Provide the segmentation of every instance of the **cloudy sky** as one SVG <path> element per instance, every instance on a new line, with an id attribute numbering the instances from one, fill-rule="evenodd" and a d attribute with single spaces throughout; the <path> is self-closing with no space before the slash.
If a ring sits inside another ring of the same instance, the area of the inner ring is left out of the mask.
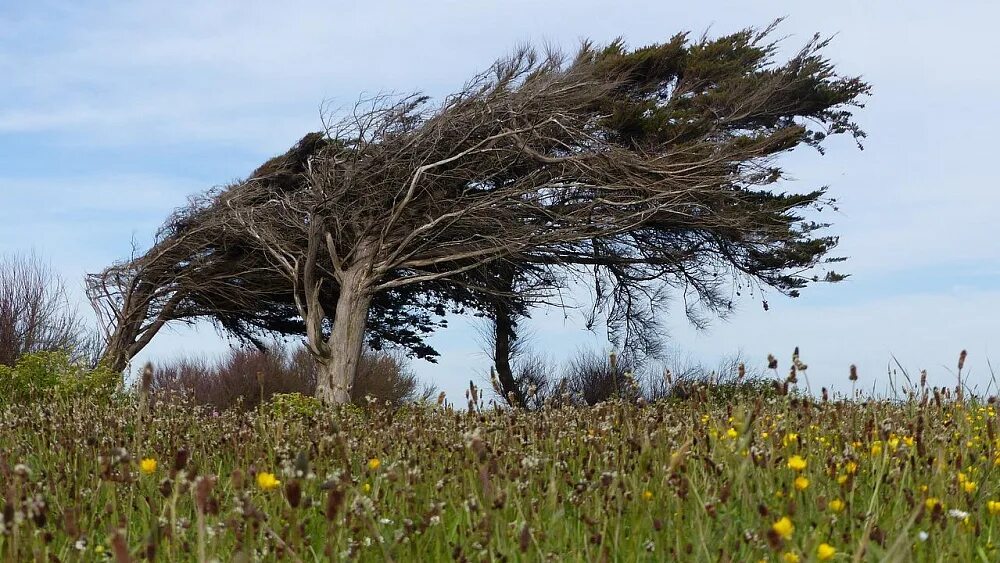
<path id="1" fill-rule="evenodd" d="M 887 365 L 894 356 L 908 370 L 928 369 L 933 383 L 951 383 L 959 350 L 969 349 L 972 383 L 984 390 L 991 380 L 987 360 L 1000 367 L 1000 195 L 995 174 L 983 167 L 997 159 L 994 138 L 1000 127 L 1000 66 L 995 59 L 998 9 L 988 2 L 872 1 L 815 2 L 503 1 L 352 2 L 243 0 L 200 2 L 10 0 L 0 6 L 0 253 L 36 251 L 51 261 L 81 295 L 82 276 L 129 254 L 132 243 L 146 244 L 163 217 L 192 193 L 239 178 L 319 125 L 320 103 L 351 104 L 361 93 L 422 91 L 440 97 L 521 42 L 548 43 L 572 48 L 584 37 L 604 43 L 622 35 L 633 47 L 660 41 L 682 30 L 721 34 L 787 17 L 779 29 L 790 52 L 817 32 L 836 36 L 827 53 L 845 74 L 860 74 L 874 86 L 873 97 L 857 118 L 870 135 L 861 152 L 847 139 L 835 139 L 825 156 L 803 150 L 789 156 L 790 191 L 827 185 L 842 204 L 833 221 L 852 277 L 842 284 L 809 289 L 796 301 L 772 295 L 767 313 L 756 298 L 743 301 L 736 315 L 695 332 L 672 310 L 663 311 L 678 359 L 709 362 L 738 351 L 758 363 L 770 352 L 784 359 L 799 345 L 813 384 L 844 390 L 849 363 L 858 364 L 865 385 L 885 387 Z M 480 380 L 488 368 L 470 323 L 458 318 L 432 341 L 443 355 L 440 365 L 414 364 L 419 374 L 457 399 L 470 379 Z M 578 313 L 540 312 L 531 324 L 536 348 L 559 360 L 581 347 L 607 347 L 600 335 L 583 331 Z M 186 354 L 217 354 L 228 345 L 209 328 L 165 332 L 140 359 Z"/>

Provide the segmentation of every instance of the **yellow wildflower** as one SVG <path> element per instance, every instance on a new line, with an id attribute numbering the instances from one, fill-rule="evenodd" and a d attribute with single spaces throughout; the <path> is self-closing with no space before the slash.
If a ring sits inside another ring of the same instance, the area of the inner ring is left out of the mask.
<path id="1" fill-rule="evenodd" d="M 941 506 L 941 503 L 939 499 L 935 497 L 930 497 L 925 500 L 925 506 L 927 510 L 934 510 L 936 506 Z"/>
<path id="2" fill-rule="evenodd" d="M 789 551 L 790 552 L 785 552 L 782 556 L 783 563 L 800 563 L 800 557 L 796 553 Z"/>
<path id="3" fill-rule="evenodd" d="M 796 443 L 798 439 L 798 433 L 787 433 L 783 438 L 783 444 L 786 448 L 793 443 Z"/>
<path id="4" fill-rule="evenodd" d="M 990 515 L 1000 515 L 1000 502 L 991 500 L 986 502 L 987 509 Z"/>
<path id="5" fill-rule="evenodd" d="M 803 476 L 798 476 L 794 481 L 794 486 L 798 491 L 803 491 L 809 487 L 810 482 L 807 478 Z"/>
<path id="6" fill-rule="evenodd" d="M 651 491 L 647 490 L 645 490 L 642 495 L 643 499 L 647 501 L 649 501 L 653 500 L 654 496 L 654 495 Z"/>
<path id="7" fill-rule="evenodd" d="M 910 436 L 908 436 L 903 438 L 903 441 L 906 446 L 912 448 L 914 445 L 914 438 Z"/>
<path id="8" fill-rule="evenodd" d="M 369 470 L 374 471 L 378 470 L 381 466 L 381 462 L 379 458 L 373 458 L 369 460 L 367 465 Z"/>
<path id="9" fill-rule="evenodd" d="M 730 439 L 734 439 L 738 437 L 739 435 L 738 431 L 731 427 L 731 428 L 728 429 L 726 434 Z"/>
<path id="10" fill-rule="evenodd" d="M 787 467 L 795 471 L 800 471 L 805 470 L 808 464 L 806 460 L 802 457 L 798 455 L 794 455 L 789 458 L 787 463 Z"/>
<path id="11" fill-rule="evenodd" d="M 871 455 L 874 457 L 880 456 L 883 452 L 881 441 L 875 441 L 871 444 L 870 451 Z"/>
<path id="12" fill-rule="evenodd" d="M 370 493 L 372 489 L 372 487 L 370 483 L 365 483 L 362 487 L 363 492 L 366 494 Z"/>
<path id="13" fill-rule="evenodd" d="M 265 491 L 271 491 L 279 487 L 281 483 L 273 473 L 262 472 L 257 474 L 257 483 L 260 488 Z"/>
<path id="14" fill-rule="evenodd" d="M 977 488 L 976 482 L 972 481 L 967 481 L 963 484 L 963 488 L 965 492 L 970 494 L 974 492 Z"/>
<path id="15" fill-rule="evenodd" d="M 858 464 L 854 461 L 848 461 L 845 465 L 845 469 L 847 473 L 852 475 L 857 473 L 858 469 Z"/>
<path id="16" fill-rule="evenodd" d="M 156 460 L 152 458 L 143 458 L 140 463 L 140 469 L 145 475 L 150 475 L 156 472 L 158 464 Z"/>
<path id="17" fill-rule="evenodd" d="M 837 513 L 842 512 L 845 507 L 845 503 L 839 499 L 835 499 L 830 502 L 828 506 L 831 511 Z"/>
<path id="18" fill-rule="evenodd" d="M 817 548 L 817 560 L 823 561 L 831 559 L 838 552 L 835 548 L 830 545 L 826 543 L 821 543 Z"/>
<path id="19" fill-rule="evenodd" d="M 792 537 L 795 527 L 791 520 L 786 515 L 772 525 L 772 530 L 782 538 L 788 541 Z"/>

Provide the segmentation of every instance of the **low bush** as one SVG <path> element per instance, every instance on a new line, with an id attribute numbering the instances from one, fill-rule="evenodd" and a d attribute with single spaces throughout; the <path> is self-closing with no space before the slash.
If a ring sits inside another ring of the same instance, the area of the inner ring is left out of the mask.
<path id="1" fill-rule="evenodd" d="M 108 397 L 120 387 L 121 376 L 112 371 L 102 368 L 92 369 L 73 361 L 67 352 L 36 352 L 21 356 L 13 367 L 0 365 L 0 402 L 27 402 L 52 399 L 53 394 L 61 396 L 83 396 Z"/>
<path id="2" fill-rule="evenodd" d="M 151 390 L 154 397 L 181 396 L 198 405 L 208 406 L 220 411 L 233 408 L 252 409 L 278 395 L 296 395 L 310 397 L 315 394 L 318 367 L 306 349 L 298 348 L 291 352 L 279 348 L 268 352 L 237 348 L 215 363 L 200 359 L 184 358 L 155 365 Z M 366 351 L 362 358 L 352 392 L 352 401 L 358 405 L 366 405 L 369 397 L 379 403 L 397 407 L 410 401 L 426 399 L 434 392 L 428 388 L 422 388 L 417 377 L 407 365 L 404 357 L 383 352 Z"/>

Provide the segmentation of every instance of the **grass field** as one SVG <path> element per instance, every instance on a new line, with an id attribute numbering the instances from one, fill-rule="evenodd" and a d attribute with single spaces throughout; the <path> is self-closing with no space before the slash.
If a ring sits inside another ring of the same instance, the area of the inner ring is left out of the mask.
<path id="1" fill-rule="evenodd" d="M 907 402 L 812 402 L 776 394 L 722 400 L 697 392 L 692 399 L 646 405 L 615 403 L 531 412 L 489 410 L 468 412 L 432 405 L 395 410 L 347 408 L 338 411 L 317 409 L 311 401 L 290 396 L 249 413 L 212 413 L 179 404 L 142 405 L 133 395 L 106 400 L 78 395 L 5 405 L 0 412 L 0 480 L 5 491 L 0 552 L 6 561 L 154 560 L 158 561 L 481 560 L 631 561 L 668 559 L 725 561 L 892 560 L 999 560 L 1000 490 L 996 409 L 992 404 L 916 398 Z"/>

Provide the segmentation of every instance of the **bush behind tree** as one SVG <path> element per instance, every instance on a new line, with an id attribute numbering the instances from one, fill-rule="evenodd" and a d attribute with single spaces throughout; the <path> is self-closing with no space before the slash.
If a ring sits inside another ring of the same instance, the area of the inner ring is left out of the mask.
<path id="1" fill-rule="evenodd" d="M 152 391 L 155 397 L 179 396 L 192 400 L 195 404 L 209 406 L 221 411 L 232 408 L 251 409 L 278 396 L 300 395 L 314 396 L 318 366 L 304 347 L 289 351 L 278 347 L 269 352 L 252 349 L 235 349 L 216 362 L 195 358 L 180 358 L 154 365 Z M 426 400 L 433 392 L 433 388 L 422 385 L 402 354 L 368 350 L 363 354 L 357 379 L 351 393 L 353 404 L 365 405 L 370 397 L 379 403 L 397 407 L 412 401 Z"/>

